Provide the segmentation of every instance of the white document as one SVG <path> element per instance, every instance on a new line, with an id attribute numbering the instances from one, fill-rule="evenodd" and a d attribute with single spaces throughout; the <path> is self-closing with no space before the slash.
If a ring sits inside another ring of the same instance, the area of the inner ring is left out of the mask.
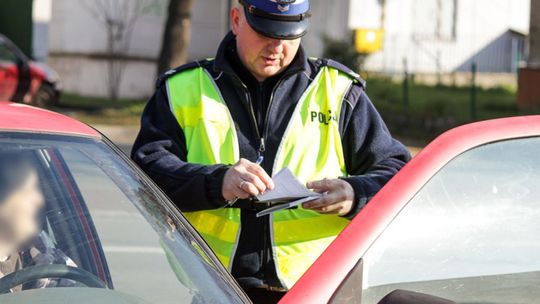
<path id="1" fill-rule="evenodd" d="M 257 217 L 259 217 L 276 211 L 293 207 L 318 198 L 323 194 L 311 191 L 304 186 L 294 175 L 288 168 L 284 168 L 273 177 L 275 188 L 264 193 L 258 196 L 257 197 L 259 203 L 276 203 L 276 205 L 257 213 Z"/>
<path id="2" fill-rule="evenodd" d="M 274 202 L 279 203 L 289 202 L 295 200 L 307 197 L 318 197 L 322 194 L 315 192 L 311 191 L 304 186 L 287 167 L 278 172 L 272 179 L 275 186 L 273 190 L 266 191 L 266 192 L 256 197 L 260 203 Z"/>

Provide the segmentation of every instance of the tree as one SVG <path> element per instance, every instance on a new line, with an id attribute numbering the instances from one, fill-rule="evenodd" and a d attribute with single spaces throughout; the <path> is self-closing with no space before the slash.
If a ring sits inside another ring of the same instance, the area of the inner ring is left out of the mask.
<path id="1" fill-rule="evenodd" d="M 191 13 L 193 4 L 193 0 L 170 0 L 169 4 L 167 20 L 164 31 L 161 50 L 158 63 L 158 75 L 159 75 L 169 69 L 180 65 L 186 62 L 189 42 L 191 34 Z"/>
<path id="2" fill-rule="evenodd" d="M 113 100 L 117 100 L 119 96 L 119 92 L 126 62 L 125 58 L 129 50 L 134 27 L 137 21 L 147 8 L 154 4 L 157 0 L 84 0 L 83 3 L 90 13 L 104 26 L 107 33 L 107 47 L 106 54 L 108 69 L 108 89 L 109 97 Z"/>

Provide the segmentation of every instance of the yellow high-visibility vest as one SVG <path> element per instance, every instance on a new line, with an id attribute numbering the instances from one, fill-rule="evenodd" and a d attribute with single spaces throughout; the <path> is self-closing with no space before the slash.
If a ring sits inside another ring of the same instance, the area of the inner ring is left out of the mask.
<path id="1" fill-rule="evenodd" d="M 342 144 L 339 129 L 339 117 L 344 96 L 355 80 L 349 75 L 332 67 L 324 66 L 310 84 L 298 102 L 277 152 L 272 173 L 276 173 L 286 166 L 298 177 L 301 182 L 346 176 Z M 240 159 L 239 146 L 234 121 L 213 78 L 205 68 L 197 67 L 180 72 L 168 78 L 166 84 L 171 109 L 184 133 L 187 146 L 187 162 L 207 165 L 220 164 L 234 164 Z M 348 220 L 336 215 L 323 215 L 300 207 L 276 212 L 271 215 L 271 238 L 278 277 L 284 287 L 290 288 L 329 245 L 347 224 Z M 224 266 L 231 270 L 234 256 L 241 231 L 240 208 L 224 208 L 214 210 L 183 213 L 214 251 Z"/>

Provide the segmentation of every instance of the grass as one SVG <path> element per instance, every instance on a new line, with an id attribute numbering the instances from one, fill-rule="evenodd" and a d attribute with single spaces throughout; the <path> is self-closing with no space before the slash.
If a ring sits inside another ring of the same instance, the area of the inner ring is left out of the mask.
<path id="1" fill-rule="evenodd" d="M 63 93 L 58 106 L 54 110 L 65 114 L 89 124 L 133 125 L 138 125 L 143 110 L 146 103 L 146 99 L 124 99 L 113 101 L 106 98 L 90 97 L 85 97 L 68 93 Z"/>
<path id="2" fill-rule="evenodd" d="M 412 117 L 447 117 L 452 118 L 459 123 L 471 122 L 470 104 L 471 100 L 471 89 L 467 87 L 437 86 L 430 86 L 418 84 L 409 85 L 409 102 L 407 108 L 403 103 L 403 84 L 382 78 L 370 78 L 368 82 L 367 93 L 380 111 L 408 112 Z M 533 109 L 525 110 L 519 109 L 516 103 L 516 91 L 511 88 L 500 87 L 489 89 L 476 88 L 476 120 L 481 120 L 500 117 L 538 113 L 540 109 Z"/>
<path id="3" fill-rule="evenodd" d="M 445 130 L 475 120 L 483 120 L 503 117 L 534 114 L 540 114 L 540 108 L 526 109 L 521 109 L 517 106 L 515 89 L 507 87 L 500 87 L 488 89 L 476 88 L 476 117 L 472 120 L 471 109 L 471 89 L 467 87 L 443 86 L 430 86 L 419 84 L 409 84 L 409 100 L 407 105 L 404 104 L 403 84 L 389 79 L 372 77 L 367 80 L 367 93 L 378 110 L 385 119 L 391 132 L 399 137 L 408 137 L 407 141 L 428 142 Z M 435 120 L 443 120 L 439 125 L 433 126 Z"/>

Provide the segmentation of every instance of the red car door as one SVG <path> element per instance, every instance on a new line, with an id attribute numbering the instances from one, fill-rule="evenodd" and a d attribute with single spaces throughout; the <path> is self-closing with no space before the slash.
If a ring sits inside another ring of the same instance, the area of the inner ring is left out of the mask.
<path id="1" fill-rule="evenodd" d="M 280 303 L 380 303 L 382 298 L 396 290 L 405 290 L 451 300 L 460 303 L 533 303 L 540 297 L 540 206 L 540 115 L 493 120 L 466 125 L 447 132 L 430 144 L 390 181 L 355 218 L 287 294 Z M 434 300 L 420 303 L 439 303 Z"/>

